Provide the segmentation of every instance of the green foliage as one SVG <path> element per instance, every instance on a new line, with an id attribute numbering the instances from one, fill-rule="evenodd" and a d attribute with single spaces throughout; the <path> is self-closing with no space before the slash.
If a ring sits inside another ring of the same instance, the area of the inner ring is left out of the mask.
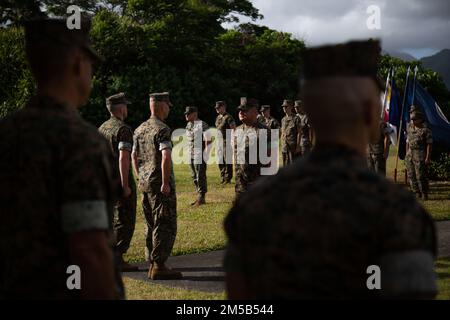
<path id="1" fill-rule="evenodd" d="M 187 105 L 199 106 L 201 118 L 212 124 L 215 115 L 214 104 L 215 100 L 225 100 L 229 106 L 229 110 L 232 114 L 241 96 L 256 97 L 261 103 L 273 105 L 273 115 L 281 117 L 283 112 L 278 106 L 283 98 L 294 99 L 298 97 L 298 77 L 301 66 L 301 54 L 305 48 L 304 43 L 288 34 L 250 23 L 242 24 L 233 30 L 224 30 L 221 24 L 225 21 L 234 21 L 236 14 L 245 15 L 255 20 L 262 17 L 249 0 L 174 0 L 170 1 L 150 0 L 113 0 L 98 2 L 88 0 L 76 2 L 84 9 L 94 14 L 93 26 L 91 34 L 95 48 L 104 58 L 104 62 L 97 67 L 93 83 L 93 89 L 88 105 L 81 110 L 83 116 L 97 126 L 108 117 L 104 98 L 119 91 L 126 91 L 133 104 L 130 109 L 128 122 L 135 127 L 148 117 L 148 92 L 170 91 L 175 107 L 169 118 L 169 125 L 176 127 L 184 126 L 183 108 Z M 0 116 L 4 116 L 11 111 L 23 106 L 34 90 L 34 84 L 26 64 L 23 49 L 23 32 L 17 27 L 0 28 L 0 65 L 2 72 L 0 79 Z M 423 69 L 420 65 L 419 80 L 437 100 L 444 112 L 449 115 L 449 94 L 442 81 L 436 73 Z M 36 13 L 36 3 L 41 7 L 44 3 L 50 13 L 62 14 L 65 5 L 74 1 L 35 0 L 18 2 L 17 11 L 21 17 Z M 380 64 L 380 76 L 385 77 L 390 67 L 395 66 L 398 86 L 403 87 L 407 64 L 396 58 L 384 56 Z M 12 1 L 6 1 L 6 5 L 12 5 Z"/>
<path id="2" fill-rule="evenodd" d="M 428 168 L 428 172 L 430 180 L 441 181 L 446 181 L 450 180 L 450 155 L 449 153 L 441 152 L 437 158 L 437 160 L 433 160 Z"/>
<path id="3" fill-rule="evenodd" d="M 0 74 L 0 118 L 5 116 L 10 112 L 20 108 L 24 106 L 34 90 L 34 82 L 26 62 L 24 50 L 23 31 L 18 28 L 9 28 L 4 30 L 0 29 L 0 70 L 2 70 Z"/>

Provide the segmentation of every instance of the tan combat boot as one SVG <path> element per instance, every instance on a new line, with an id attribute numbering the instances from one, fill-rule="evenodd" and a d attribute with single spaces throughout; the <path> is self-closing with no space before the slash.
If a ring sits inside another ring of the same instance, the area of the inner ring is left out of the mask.
<path id="1" fill-rule="evenodd" d="M 149 278 L 153 280 L 177 280 L 182 279 L 182 275 L 181 272 L 175 271 L 167 267 L 163 264 L 161 265 L 154 263 L 152 266 L 149 271 Z"/>
<path id="2" fill-rule="evenodd" d="M 200 194 L 198 200 L 197 199 L 197 204 L 198 206 L 206 204 L 205 198 L 205 194 Z"/>

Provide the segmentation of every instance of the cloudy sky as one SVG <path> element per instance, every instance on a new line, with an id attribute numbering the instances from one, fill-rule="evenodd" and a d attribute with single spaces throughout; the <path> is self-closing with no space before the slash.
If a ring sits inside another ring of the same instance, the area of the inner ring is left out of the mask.
<path id="1" fill-rule="evenodd" d="M 418 58 L 430 55 L 445 48 L 450 48 L 450 0 L 312 0 L 251 0 L 264 16 L 264 20 L 257 22 L 271 28 L 292 33 L 295 37 L 302 38 L 309 45 L 316 45 L 340 42 L 352 39 L 361 39 L 370 37 L 381 38 L 384 50 L 406 52 Z M 379 8 L 381 29 L 370 30 L 367 26 L 367 21 L 371 15 L 366 11 L 372 4 Z"/>

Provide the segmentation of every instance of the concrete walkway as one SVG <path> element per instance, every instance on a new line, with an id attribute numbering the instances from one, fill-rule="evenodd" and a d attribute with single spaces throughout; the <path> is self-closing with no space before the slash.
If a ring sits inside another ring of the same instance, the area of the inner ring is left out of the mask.
<path id="1" fill-rule="evenodd" d="M 168 281 L 152 281 L 147 278 L 148 266 L 146 263 L 139 264 L 140 270 L 137 272 L 131 272 L 125 273 L 122 275 L 138 280 L 146 281 L 172 287 L 177 287 L 192 290 L 208 292 L 215 292 L 217 293 L 225 291 L 224 279 L 225 275 L 222 266 L 224 251 L 222 250 L 208 253 L 186 255 L 182 256 L 170 257 L 167 264 L 170 267 L 183 273 L 184 278 L 182 280 Z M 438 251 L 439 258 L 450 257 L 450 221 L 436 223 L 438 235 L 438 242 L 439 246 Z"/>
<path id="2" fill-rule="evenodd" d="M 138 264 L 141 269 L 137 272 L 131 272 L 123 273 L 123 275 L 137 280 L 141 280 L 172 287 L 178 287 L 190 290 L 209 292 L 222 292 L 226 289 L 224 284 L 225 276 L 222 265 L 224 250 L 206 253 L 169 257 L 167 264 L 169 267 L 174 269 L 183 273 L 183 279 L 170 281 L 166 280 L 159 280 L 155 281 L 148 279 L 147 275 L 148 271 L 148 264 L 144 263 Z"/>

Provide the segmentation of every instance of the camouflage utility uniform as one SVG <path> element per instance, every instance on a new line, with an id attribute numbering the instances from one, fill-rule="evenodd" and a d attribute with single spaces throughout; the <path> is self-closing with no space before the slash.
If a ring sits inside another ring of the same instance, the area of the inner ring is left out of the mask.
<path id="1" fill-rule="evenodd" d="M 206 174 L 207 168 L 207 163 L 203 157 L 204 147 L 205 146 L 204 139 L 204 134 L 209 130 L 209 126 L 203 121 L 199 119 L 193 122 L 188 122 L 186 128 L 186 136 L 189 142 L 190 164 L 191 172 L 193 181 L 195 185 L 197 193 L 202 197 L 207 193 L 207 178 Z M 201 136 L 201 144 L 196 149 L 195 140 L 197 136 Z"/>
<path id="2" fill-rule="evenodd" d="M 171 134 L 171 130 L 164 122 L 153 116 L 142 124 L 135 130 L 133 147 L 137 157 L 137 161 L 139 177 L 138 187 L 143 194 L 142 205 L 147 227 L 146 230 L 146 258 L 149 260 L 158 264 L 164 264 L 171 252 L 175 241 L 177 230 L 177 202 L 175 188 L 175 181 L 172 166 L 172 171 L 169 183 L 171 191 L 169 195 L 165 195 L 161 193 L 162 180 L 162 172 L 161 168 L 162 158 L 162 151 L 166 149 L 172 149 Z"/>
<path id="3" fill-rule="evenodd" d="M 263 118 L 261 123 L 267 127 L 269 129 L 280 129 L 280 125 L 278 121 L 273 117 L 272 116 L 268 119 L 264 117 Z"/>
<path id="4" fill-rule="evenodd" d="M 368 145 L 368 157 L 367 159 L 368 167 L 375 172 L 383 175 L 384 177 L 386 174 L 386 160 L 384 155 L 385 153 L 385 139 L 387 132 L 387 125 L 384 121 L 380 121 L 380 131 L 378 139 L 376 143 L 372 143 Z"/>
<path id="5" fill-rule="evenodd" d="M 301 156 L 304 156 L 311 151 L 312 145 L 312 143 L 310 137 L 311 127 L 308 116 L 305 114 L 299 114 L 299 113 L 295 116 L 296 118 L 296 125 L 300 134 L 301 134 L 299 143 L 300 151 Z"/>
<path id="6" fill-rule="evenodd" d="M 425 125 L 421 128 L 415 126 L 411 121 L 407 127 L 407 136 L 408 148 L 405 160 L 410 185 L 413 192 L 417 193 L 428 194 L 428 182 L 427 171 L 425 163 L 426 149 L 428 144 L 432 144 L 433 142 L 431 130 Z"/>
<path id="7" fill-rule="evenodd" d="M 298 143 L 298 129 L 294 113 L 290 116 L 287 115 L 282 119 L 281 124 L 282 153 L 283 161 L 283 166 L 287 165 L 293 162 L 297 155 L 296 154 Z"/>
<path id="8" fill-rule="evenodd" d="M 221 115 L 219 114 L 216 119 L 215 124 L 216 128 L 222 135 L 223 141 L 223 145 L 221 159 L 222 157 L 222 163 L 219 162 L 219 169 L 221 173 L 221 177 L 223 182 L 231 182 L 233 175 L 233 166 L 232 161 L 227 163 L 227 152 L 232 153 L 232 150 L 227 150 L 226 146 L 227 142 L 227 137 L 226 132 L 236 126 L 234 118 L 228 113 Z"/>
<path id="9" fill-rule="evenodd" d="M 136 214 L 136 188 L 131 169 L 131 159 L 130 162 L 130 166 L 128 183 L 133 193 L 127 198 L 121 197 L 115 206 L 114 230 L 116 235 L 117 244 L 116 244 L 118 253 L 122 255 L 126 253 L 130 245 L 135 228 Z M 131 154 L 132 150 L 133 136 L 133 131 L 125 122 L 113 116 L 99 127 L 99 131 L 108 141 L 114 155 L 116 164 L 119 164 L 119 152 L 122 150 L 127 151 Z M 119 168 L 116 166 L 117 174 L 119 174 Z"/>
<path id="10" fill-rule="evenodd" d="M 101 230 L 109 235 L 113 247 L 112 221 L 114 204 L 120 192 L 119 179 L 110 148 L 107 142 L 98 132 L 96 128 L 81 119 L 76 110 L 47 97 L 42 96 L 33 98 L 25 108 L 0 121 L 1 148 L 0 163 L 0 299 L 79 299 L 80 290 L 68 290 L 66 282 L 69 275 L 65 272 L 71 264 L 68 239 L 68 235 L 86 231 Z M 116 287 L 122 296 L 123 289 L 120 275 L 115 265 L 117 283 Z"/>
<path id="11" fill-rule="evenodd" d="M 259 134 L 260 130 L 267 130 L 267 149 L 269 149 L 270 137 L 270 131 L 262 124 L 260 122 L 256 122 L 254 126 L 242 124 L 236 128 L 234 140 L 235 156 L 236 180 L 235 188 L 236 196 L 237 197 L 246 192 L 251 185 L 261 176 L 261 170 L 264 166 L 261 162 L 259 155 L 259 144 L 260 138 Z M 256 163 L 250 163 L 251 158 L 249 154 L 255 152 Z M 239 155 L 241 155 L 243 159 L 244 161 L 239 161 Z M 238 151 L 238 150 L 242 150 L 242 154 Z"/>

